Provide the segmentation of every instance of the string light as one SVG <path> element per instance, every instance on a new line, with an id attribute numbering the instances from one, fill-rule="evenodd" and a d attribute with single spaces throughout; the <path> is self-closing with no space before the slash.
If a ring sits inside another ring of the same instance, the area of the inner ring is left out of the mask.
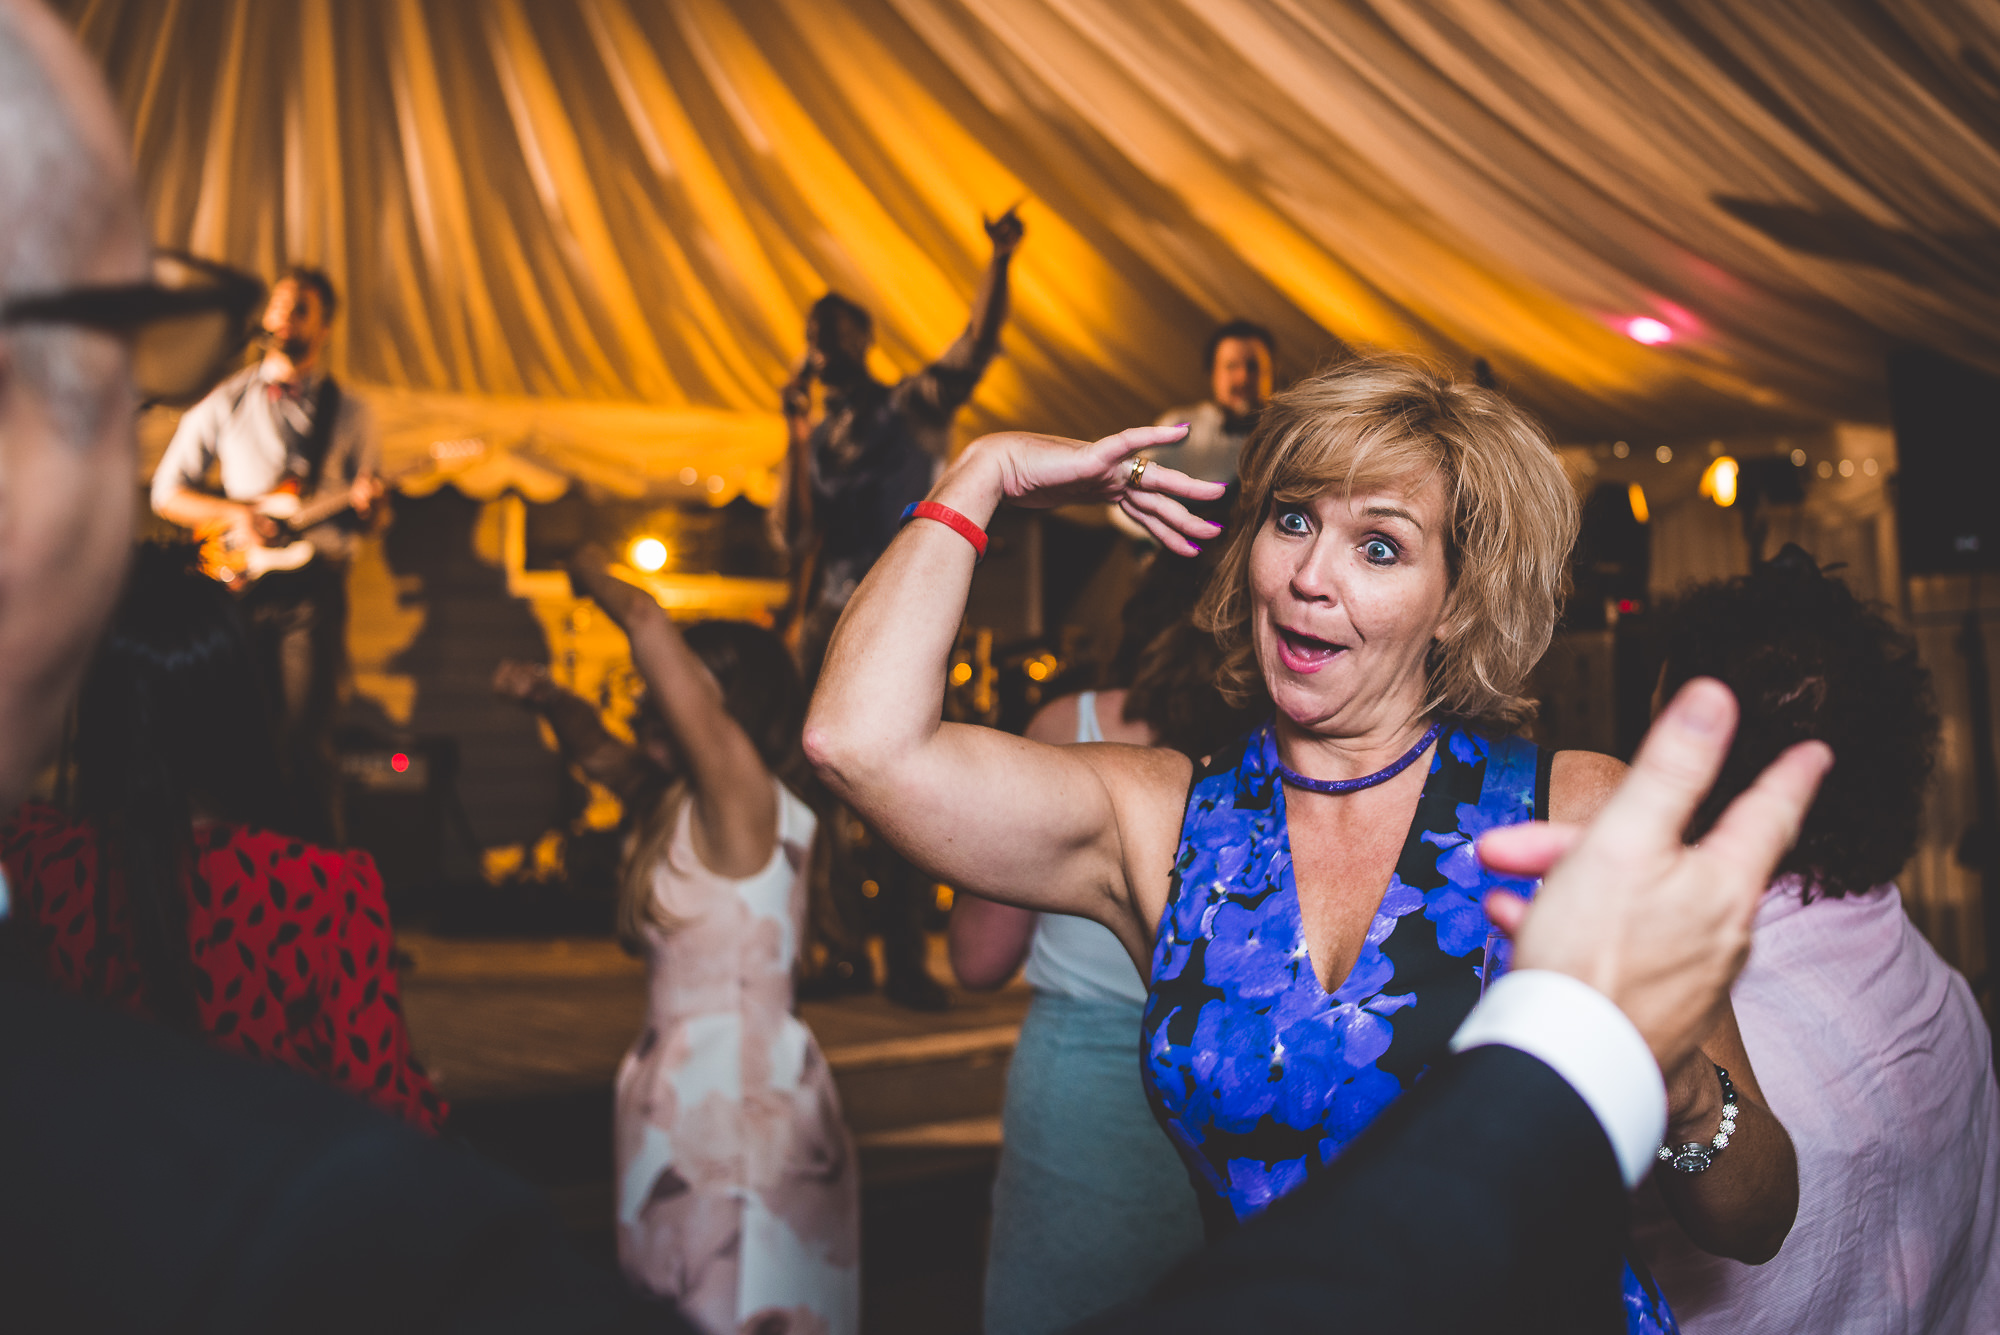
<path id="1" fill-rule="evenodd" d="M 1700 494 L 1712 500 L 1720 507 L 1727 508 L 1733 505 L 1737 497 L 1739 466 L 1736 460 L 1726 454 L 1713 460 L 1703 474 L 1699 486 Z"/>

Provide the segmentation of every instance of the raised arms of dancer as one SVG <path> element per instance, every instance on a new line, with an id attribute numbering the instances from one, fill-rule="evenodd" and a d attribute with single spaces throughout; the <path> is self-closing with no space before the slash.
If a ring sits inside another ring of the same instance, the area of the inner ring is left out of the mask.
<path id="1" fill-rule="evenodd" d="M 967 540 L 941 522 L 917 519 L 906 526 L 853 596 L 830 646 L 804 736 L 807 752 L 827 783 L 902 853 L 956 887 L 1019 906 L 1088 916 L 1109 925 L 1134 951 L 1143 949 L 1164 899 L 1190 761 L 1174 752 L 1105 745 L 1050 747 L 989 729 L 940 722 L 950 656 L 974 569 L 974 552 Z M 1140 487 L 1129 487 L 1133 454 L 1180 437 L 1181 427 L 1132 428 L 1091 444 L 1023 433 L 1001 433 L 976 440 L 942 476 L 929 497 L 984 528 L 1003 499 L 1034 507 L 1117 501 L 1147 521 L 1170 552 L 1191 554 L 1190 538 L 1208 541 L 1220 528 L 1190 515 L 1175 497 L 1212 500 L 1224 490 L 1155 464 L 1144 469 Z M 1145 886 L 1150 900 L 1134 903 L 1133 886 Z"/>
<path id="2" fill-rule="evenodd" d="M 811 553 L 806 551 L 812 531 L 812 497 L 810 481 L 810 455 L 813 364 L 809 354 L 801 357 L 780 395 L 787 432 L 787 455 L 779 477 L 779 491 L 769 513 L 768 527 L 773 543 L 792 558 L 794 591 L 792 609 L 795 613 L 810 582 Z"/>
<path id="3" fill-rule="evenodd" d="M 620 740 L 605 727 L 595 706 L 554 683 L 545 665 L 504 659 L 494 671 L 494 692 L 538 714 L 550 724 L 563 757 L 580 768 L 588 778 L 610 790 L 622 802 L 628 800 L 661 771 L 635 748 Z"/>
<path id="4" fill-rule="evenodd" d="M 946 351 L 908 383 L 906 391 L 920 399 L 931 414 L 946 418 L 969 398 L 999 346 L 999 339 L 1009 308 L 1009 275 L 1012 258 L 1026 232 L 1014 208 L 984 223 L 992 249 L 990 262 L 982 275 L 966 327 Z"/>
<path id="5" fill-rule="evenodd" d="M 635 664 L 672 739 L 679 771 L 688 784 L 692 808 L 694 850 L 705 866 L 722 876 L 743 877 L 757 873 L 770 859 L 778 835 L 778 800 L 772 777 L 749 738 L 726 710 L 720 687 L 701 660 L 691 651 L 663 609 L 645 592 L 612 576 L 603 550 L 592 545 L 581 549 L 566 563 L 575 588 L 595 601 L 628 636 Z"/>

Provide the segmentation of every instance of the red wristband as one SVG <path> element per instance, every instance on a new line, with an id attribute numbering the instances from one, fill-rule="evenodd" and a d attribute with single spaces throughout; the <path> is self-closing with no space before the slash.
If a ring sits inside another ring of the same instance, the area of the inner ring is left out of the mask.
<path id="1" fill-rule="evenodd" d="M 942 523 L 962 536 L 974 548 L 976 561 L 983 561 L 988 545 L 988 534 L 963 514 L 944 505 L 925 500 L 907 506 L 902 515 L 902 522 L 906 523 L 913 518 L 926 518 Z"/>

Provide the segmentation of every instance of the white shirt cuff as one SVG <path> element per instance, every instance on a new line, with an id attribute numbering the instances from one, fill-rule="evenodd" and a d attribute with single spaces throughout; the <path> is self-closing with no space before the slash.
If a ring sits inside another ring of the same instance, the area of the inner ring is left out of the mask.
<path id="1" fill-rule="evenodd" d="M 1606 997 L 1579 979 L 1557 972 L 1533 969 L 1510 972 L 1491 985 L 1450 1041 L 1453 1052 L 1490 1044 L 1512 1047 L 1542 1061 L 1564 1079 L 1588 1105 L 1608 1137 L 1628 1188 L 1637 1185 L 1651 1168 L 1666 1125 L 1666 1093 L 1662 1076 L 1649 1048 L 1629 1019 Z"/>

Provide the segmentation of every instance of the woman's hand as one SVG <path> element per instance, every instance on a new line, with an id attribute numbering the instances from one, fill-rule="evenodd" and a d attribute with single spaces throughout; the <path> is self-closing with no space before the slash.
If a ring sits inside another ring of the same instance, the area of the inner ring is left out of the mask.
<path id="1" fill-rule="evenodd" d="M 590 598 L 622 629 L 631 634 L 637 618 L 649 618 L 661 609 L 645 591 L 616 577 L 610 570 L 610 555 L 601 545 L 594 543 L 587 543 L 571 552 L 563 562 L 575 596 Z"/>
<path id="2" fill-rule="evenodd" d="M 602 577 L 608 577 L 610 558 L 608 551 L 598 543 L 588 542 L 574 549 L 565 558 L 563 564 L 572 581 L 574 587 L 580 592 L 584 591 L 583 587 Z"/>
<path id="3" fill-rule="evenodd" d="M 1137 464 L 1145 449 L 1179 440 L 1187 429 L 1182 425 L 1134 427 L 1091 443 L 1023 432 L 998 432 L 973 442 L 952 472 L 978 469 L 988 473 L 1003 499 L 1026 508 L 1049 508 L 1073 504 L 1115 504 L 1170 551 L 1189 557 L 1222 531 L 1222 526 L 1191 514 L 1182 502 L 1215 500 L 1227 490 L 1224 484 L 1199 481 L 1160 463 Z M 951 505 L 952 480 L 950 473 L 935 495 Z"/>

